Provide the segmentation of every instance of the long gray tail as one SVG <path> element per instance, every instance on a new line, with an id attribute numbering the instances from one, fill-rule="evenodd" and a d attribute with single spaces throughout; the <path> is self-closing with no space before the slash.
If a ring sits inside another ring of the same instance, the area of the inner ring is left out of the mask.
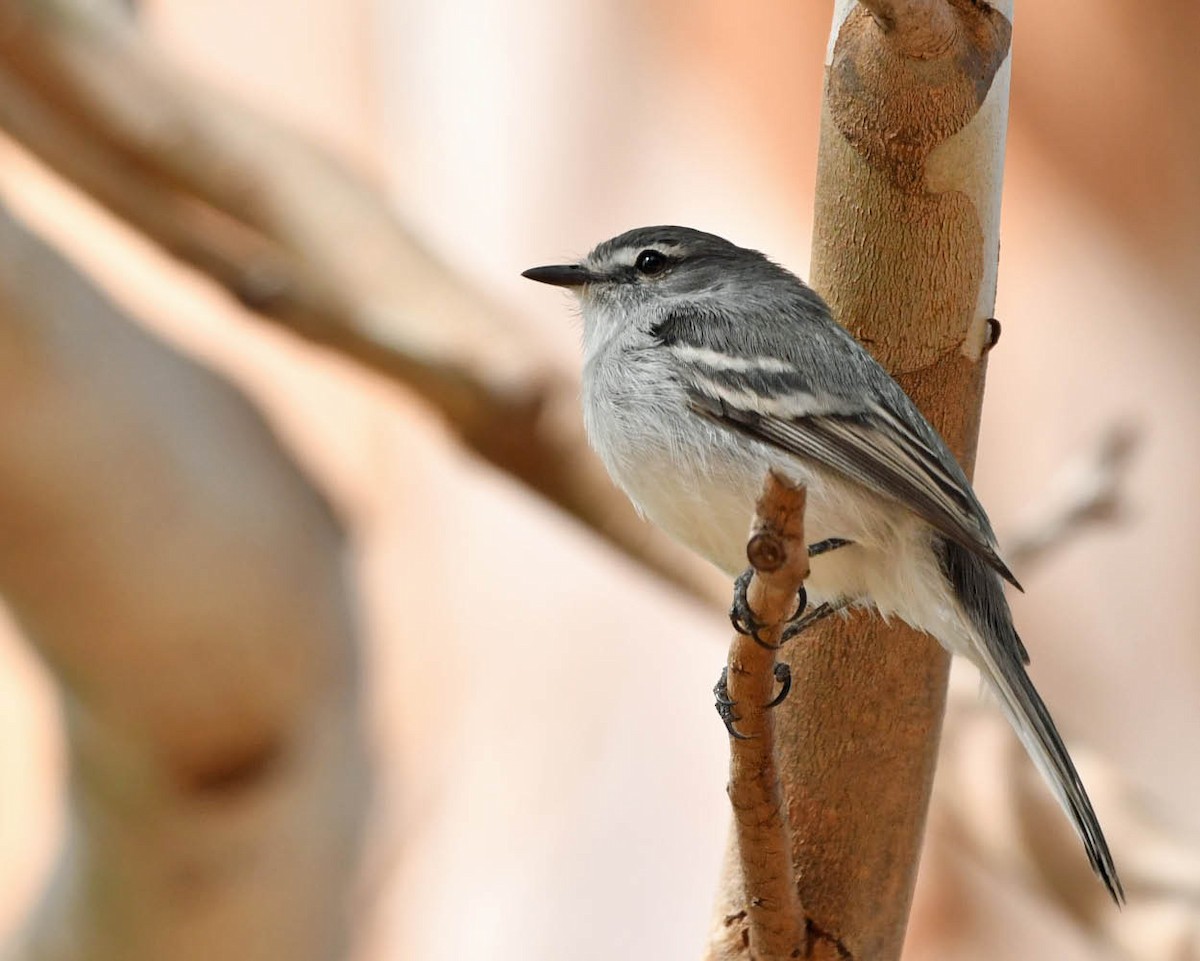
<path id="1" fill-rule="evenodd" d="M 1015 631 L 999 577 L 981 559 L 954 542 L 943 541 L 940 552 L 942 568 L 976 630 L 975 661 L 1000 700 L 1006 716 L 1079 834 L 1090 862 L 1118 905 L 1126 898 L 1109 849 L 1082 782 L 1049 713 L 1025 670 L 1029 657 Z"/>

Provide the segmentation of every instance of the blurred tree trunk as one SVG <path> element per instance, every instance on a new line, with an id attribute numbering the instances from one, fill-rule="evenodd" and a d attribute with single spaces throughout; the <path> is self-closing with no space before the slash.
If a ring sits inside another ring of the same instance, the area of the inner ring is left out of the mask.
<path id="1" fill-rule="evenodd" d="M 187 961 L 222 958 L 262 961 L 330 961 L 345 955 L 348 902 L 367 784 L 358 721 L 356 632 L 340 524 L 272 435 L 255 409 L 230 385 L 129 322 L 64 260 L 0 212 L 0 591 L 59 685 L 68 738 L 70 830 L 55 879 L 5 956 L 12 961 Z"/>
<path id="2" fill-rule="evenodd" d="M 950 445 L 969 473 L 973 464 L 996 285 L 1000 191 L 1007 110 L 1011 2 L 996 6 L 963 0 L 841 2 L 835 13 L 823 108 L 811 281 L 830 303 L 836 316 L 893 373 Z M 884 960 L 900 956 L 915 879 L 944 709 L 949 657 L 930 637 L 862 613 L 845 622 L 835 618 L 782 651 L 795 676 L 795 692 L 780 710 L 777 733 L 796 877 L 814 957 Z M 709 959 L 748 958 L 739 868 L 730 855 Z"/>

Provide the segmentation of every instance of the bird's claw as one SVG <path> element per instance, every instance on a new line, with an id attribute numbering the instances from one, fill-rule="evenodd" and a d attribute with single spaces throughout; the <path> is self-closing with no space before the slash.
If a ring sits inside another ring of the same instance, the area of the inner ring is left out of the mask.
<path id="1" fill-rule="evenodd" d="M 792 686 L 792 675 L 789 665 L 783 662 L 777 662 L 774 666 L 773 673 L 775 678 L 781 685 L 780 691 L 771 701 L 764 705 L 764 709 L 771 709 L 777 707 L 787 698 Z"/>
<path id="2" fill-rule="evenodd" d="M 747 740 L 752 739 L 753 735 L 744 734 L 738 731 L 734 725 L 741 717 L 735 713 L 735 703 L 730 697 L 728 691 L 728 668 L 724 667 L 718 681 L 714 687 L 715 707 L 730 737 L 737 740 Z"/>
<path id="3" fill-rule="evenodd" d="M 733 602 L 729 613 L 731 625 L 740 635 L 752 637 L 757 643 L 764 643 L 758 635 L 762 625 L 757 619 L 749 603 L 747 594 L 749 585 L 754 573 L 753 568 L 747 568 L 735 581 Z"/>
<path id="4" fill-rule="evenodd" d="M 802 584 L 797 591 L 797 605 L 795 613 L 789 618 L 782 633 L 786 634 L 788 627 L 804 619 L 804 613 L 808 605 L 808 599 L 805 587 Z M 784 643 L 784 639 L 781 635 L 780 646 Z"/>
<path id="5" fill-rule="evenodd" d="M 730 611 L 730 621 L 735 631 L 754 640 L 757 644 L 765 649 L 774 651 L 779 649 L 783 644 L 773 644 L 763 639 L 759 633 L 764 625 L 758 620 L 750 606 L 747 594 L 749 585 L 754 573 L 753 568 L 748 568 L 735 581 L 734 599 Z M 798 589 L 796 613 L 787 621 L 790 625 L 801 618 L 807 605 L 807 594 L 803 586 Z"/>
<path id="6" fill-rule="evenodd" d="M 751 740 L 755 735 L 744 734 L 736 729 L 735 723 L 742 719 L 735 711 L 736 702 L 730 697 L 728 689 L 728 667 L 724 667 L 713 690 L 716 710 L 723 722 L 730 737 L 739 740 Z M 762 707 L 766 710 L 772 709 L 780 705 L 787 697 L 792 687 L 792 677 L 790 669 L 786 663 L 779 662 L 774 665 L 773 674 L 775 678 L 781 685 L 779 693 L 769 702 Z"/>

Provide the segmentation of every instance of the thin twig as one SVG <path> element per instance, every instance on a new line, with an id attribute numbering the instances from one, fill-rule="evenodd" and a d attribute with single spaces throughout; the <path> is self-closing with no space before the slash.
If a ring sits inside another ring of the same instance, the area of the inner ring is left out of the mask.
<path id="1" fill-rule="evenodd" d="M 1026 568 L 1038 562 L 1089 527 L 1114 521 L 1120 516 L 1124 483 L 1140 438 L 1140 432 L 1131 424 L 1119 423 L 1110 426 L 1091 448 L 1069 463 L 1051 483 L 1042 503 L 1035 507 L 1008 540 L 1007 557 L 1016 568 Z"/>
<path id="2" fill-rule="evenodd" d="M 804 917 L 793 876 L 790 836 L 774 754 L 774 711 L 765 707 L 773 698 L 775 653 L 744 634 L 736 634 L 731 645 L 728 660 L 728 692 L 738 716 L 735 726 L 744 739 L 732 738 L 729 794 L 735 817 L 735 837 L 740 858 L 745 917 L 753 956 L 764 961 L 798 957 L 805 940 Z M 797 594 L 810 570 L 804 531 L 805 488 L 794 487 L 771 471 L 764 484 L 746 553 L 755 571 L 746 595 L 759 626 L 758 636 L 768 644 L 777 644 L 788 619 L 796 612 Z"/>

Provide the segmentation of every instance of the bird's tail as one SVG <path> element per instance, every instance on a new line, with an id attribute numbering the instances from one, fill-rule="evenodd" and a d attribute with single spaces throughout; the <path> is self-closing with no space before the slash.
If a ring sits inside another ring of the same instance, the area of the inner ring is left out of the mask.
<path id="1" fill-rule="evenodd" d="M 944 542 L 941 564 L 975 630 L 974 659 L 999 701 L 1015 731 L 1079 834 L 1092 867 L 1119 906 L 1124 900 L 1124 891 L 1104 836 L 1088 796 L 1064 744 L 1045 705 L 1025 670 L 1028 657 L 1015 630 L 999 578 L 983 561 L 956 543 Z"/>

